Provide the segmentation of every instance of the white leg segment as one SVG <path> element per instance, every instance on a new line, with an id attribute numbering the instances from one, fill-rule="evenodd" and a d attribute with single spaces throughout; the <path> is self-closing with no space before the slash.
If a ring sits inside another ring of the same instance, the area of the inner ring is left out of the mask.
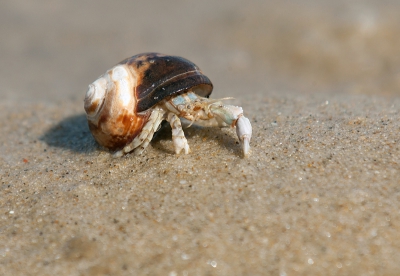
<path id="1" fill-rule="evenodd" d="M 175 114 L 171 113 L 168 113 L 167 121 L 170 123 L 172 130 L 172 137 L 176 154 L 180 153 L 183 148 L 186 154 L 190 153 L 190 149 L 184 134 L 179 117 Z"/>
<path id="2" fill-rule="evenodd" d="M 239 139 L 242 145 L 243 153 L 246 157 L 248 155 L 250 148 L 250 142 L 252 134 L 252 128 L 249 119 L 243 116 L 240 116 L 236 123 L 236 132 Z"/>

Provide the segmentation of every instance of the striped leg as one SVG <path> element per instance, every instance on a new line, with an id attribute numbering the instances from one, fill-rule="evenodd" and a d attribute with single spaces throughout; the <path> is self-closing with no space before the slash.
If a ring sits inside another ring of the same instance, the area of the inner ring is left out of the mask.
<path id="1" fill-rule="evenodd" d="M 163 119 L 164 113 L 163 109 L 154 109 L 151 114 L 148 121 L 144 126 L 140 134 L 137 136 L 127 145 L 121 150 L 114 153 L 113 156 L 115 157 L 119 157 L 134 150 L 135 152 L 140 154 L 147 147 L 159 125 Z M 135 150 L 138 148 L 138 151 Z"/>
<path id="2" fill-rule="evenodd" d="M 172 137 L 176 154 L 180 153 L 183 148 L 186 154 L 190 153 L 190 149 L 184 134 L 179 117 L 175 114 L 171 113 L 169 113 L 167 119 L 167 120 L 170 124 L 172 129 Z"/>
<path id="3" fill-rule="evenodd" d="M 143 139 L 143 143 L 136 148 L 134 150 L 134 154 L 138 155 L 142 154 L 145 149 L 148 145 L 152 139 L 154 134 L 158 129 L 161 123 L 164 118 L 162 117 L 164 117 L 162 112 L 157 112 L 159 116 L 156 118 L 152 126 L 152 129 L 150 129 L 147 136 Z"/>

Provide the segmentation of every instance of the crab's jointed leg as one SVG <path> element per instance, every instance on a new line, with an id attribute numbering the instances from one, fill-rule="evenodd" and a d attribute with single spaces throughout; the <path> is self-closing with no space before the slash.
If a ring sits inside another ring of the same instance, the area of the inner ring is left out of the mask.
<path id="1" fill-rule="evenodd" d="M 122 149 L 118 151 L 113 154 L 114 157 L 119 157 L 134 150 L 134 154 L 141 154 L 148 145 L 159 126 L 164 118 L 165 113 L 163 109 L 158 108 L 154 108 L 148 120 L 144 126 L 140 134 L 137 136 L 128 144 Z"/>
<path id="2" fill-rule="evenodd" d="M 248 118 L 243 115 L 243 108 L 231 105 L 224 105 L 220 102 L 215 102 L 217 103 L 213 103 L 209 106 L 210 114 L 217 119 L 216 120 L 220 126 L 230 125 L 236 127 L 236 132 L 242 146 L 244 156 L 248 155 L 250 148 L 250 142 L 252 134 L 252 127 Z"/>
<path id="3" fill-rule="evenodd" d="M 158 115 L 154 122 L 152 126 L 153 126 L 150 130 L 148 134 L 141 145 L 134 149 L 134 153 L 138 155 L 142 154 L 142 153 L 148 145 L 152 139 L 155 132 L 158 130 L 161 123 L 164 119 L 164 113 L 152 110 L 154 111 L 152 112 L 156 112 L 157 116 Z"/>
<path id="4" fill-rule="evenodd" d="M 252 134 L 252 128 L 250 122 L 248 118 L 241 115 L 238 119 L 236 123 L 236 132 L 239 139 L 242 145 L 244 155 L 246 156 L 249 152 L 250 148 L 250 142 Z"/>
<path id="5" fill-rule="evenodd" d="M 170 124 L 172 129 L 172 137 L 176 154 L 180 153 L 183 148 L 185 152 L 187 155 L 190 151 L 190 149 L 186 138 L 183 131 L 180 119 L 179 118 L 176 114 L 172 113 L 168 113 L 167 120 Z"/>

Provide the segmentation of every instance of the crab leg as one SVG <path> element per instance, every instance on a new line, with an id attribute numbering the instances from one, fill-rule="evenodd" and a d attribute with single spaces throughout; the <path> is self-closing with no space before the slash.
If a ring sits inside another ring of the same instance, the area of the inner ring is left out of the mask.
<path id="1" fill-rule="evenodd" d="M 252 128 L 249 119 L 243 115 L 243 108 L 231 105 L 224 105 L 220 102 L 216 102 L 209 105 L 209 109 L 210 115 L 215 118 L 220 127 L 228 125 L 236 127 L 236 132 L 241 143 L 244 155 L 247 156 L 249 152 L 250 148 L 249 144 L 251 139 L 252 133 Z"/>
<path id="2" fill-rule="evenodd" d="M 252 128 L 250 122 L 248 118 L 243 116 L 240 116 L 236 122 L 236 132 L 240 141 L 242 145 L 243 151 L 244 156 L 248 155 L 250 149 L 250 145 L 249 144 L 251 139 L 252 133 Z"/>
<path id="3" fill-rule="evenodd" d="M 156 132 L 160 125 L 163 119 L 163 113 L 155 111 L 152 112 L 156 112 L 157 116 L 152 125 L 152 127 L 148 133 L 148 135 L 144 138 L 143 143 L 136 148 L 134 149 L 134 153 L 137 155 L 143 154 L 142 153 L 148 145 L 152 139 L 155 132 Z"/>
<path id="4" fill-rule="evenodd" d="M 135 154 L 141 154 L 148 145 L 154 134 L 157 130 L 162 120 L 163 120 L 164 110 L 155 108 L 152 112 L 147 122 L 144 126 L 140 134 L 134 138 L 131 142 L 122 149 L 118 151 L 113 154 L 114 157 L 119 157 L 135 149 Z"/>
<path id="5" fill-rule="evenodd" d="M 176 154 L 180 153 L 183 148 L 185 152 L 187 155 L 190 151 L 190 149 L 186 138 L 185 137 L 179 117 L 175 114 L 171 113 L 168 113 L 167 121 L 170 123 L 172 130 L 172 137 Z"/>

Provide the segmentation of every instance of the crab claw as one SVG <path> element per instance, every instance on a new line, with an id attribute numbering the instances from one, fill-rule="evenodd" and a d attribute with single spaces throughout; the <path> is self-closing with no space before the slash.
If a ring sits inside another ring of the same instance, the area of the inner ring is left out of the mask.
<path id="1" fill-rule="evenodd" d="M 242 146 L 244 156 L 248 156 L 250 149 L 250 142 L 252 134 L 252 128 L 249 119 L 243 116 L 243 110 L 241 107 L 230 105 L 224 105 L 220 102 L 216 102 L 209 105 L 209 110 L 211 114 L 210 118 L 215 118 L 219 126 L 223 127 L 227 126 L 236 127 L 236 132 Z"/>
<path id="2" fill-rule="evenodd" d="M 236 132 L 240 141 L 241 142 L 244 156 L 247 156 L 249 152 L 250 148 L 250 142 L 252 134 L 252 127 L 248 118 L 247 118 L 242 115 L 237 119 L 236 124 Z"/>

